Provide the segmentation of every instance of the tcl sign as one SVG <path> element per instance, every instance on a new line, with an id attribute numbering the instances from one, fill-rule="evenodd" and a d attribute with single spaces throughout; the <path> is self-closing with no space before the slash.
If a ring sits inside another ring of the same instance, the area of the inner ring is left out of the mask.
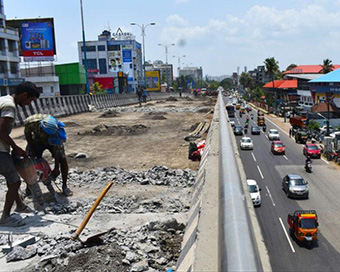
<path id="1" fill-rule="evenodd" d="M 43 52 L 39 51 L 34 51 L 32 52 L 34 56 L 44 56 Z"/>

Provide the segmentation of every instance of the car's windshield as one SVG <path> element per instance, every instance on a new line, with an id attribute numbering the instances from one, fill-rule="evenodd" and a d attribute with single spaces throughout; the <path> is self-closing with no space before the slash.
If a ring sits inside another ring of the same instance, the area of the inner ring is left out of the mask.
<path id="1" fill-rule="evenodd" d="M 252 127 L 253 130 L 257 130 L 261 129 L 257 126 Z"/>
<path id="2" fill-rule="evenodd" d="M 245 143 L 251 143 L 251 139 L 242 139 L 242 142 Z"/>
<path id="3" fill-rule="evenodd" d="M 257 186 L 255 185 L 250 185 L 248 186 L 249 188 L 250 193 L 253 193 L 258 192 Z"/>
<path id="4" fill-rule="evenodd" d="M 307 148 L 310 150 L 317 150 L 320 149 L 316 146 L 308 146 Z"/>
<path id="5" fill-rule="evenodd" d="M 282 143 L 275 143 L 275 147 L 284 147 L 284 144 Z"/>
<path id="6" fill-rule="evenodd" d="M 315 229 L 316 227 L 316 223 L 315 219 L 311 219 L 310 217 L 310 219 L 304 218 L 305 219 L 301 219 L 300 223 L 300 227 L 303 229 Z"/>
<path id="7" fill-rule="evenodd" d="M 278 134 L 278 131 L 270 131 L 270 134 Z"/>
<path id="8" fill-rule="evenodd" d="M 291 179 L 291 184 L 292 186 L 299 185 L 305 185 L 305 181 L 301 178 L 302 179 L 298 178 L 300 179 Z"/>

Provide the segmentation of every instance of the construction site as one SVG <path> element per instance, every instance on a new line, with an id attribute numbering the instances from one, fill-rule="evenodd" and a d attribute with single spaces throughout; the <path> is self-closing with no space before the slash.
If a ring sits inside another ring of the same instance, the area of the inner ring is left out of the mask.
<path id="1" fill-rule="evenodd" d="M 199 160 L 189 160 L 189 142 L 201 143 L 206 138 L 217 98 L 208 96 L 200 97 L 184 96 L 150 101 L 146 103 L 97 110 L 92 106 L 89 112 L 57 118 L 66 125 L 67 138 L 65 149 L 69 166 L 68 184 L 74 195 L 67 198 L 61 194 L 61 177 L 52 183 L 57 193 L 53 198 L 44 185 L 40 183 L 45 203 L 45 209 L 38 212 L 14 214 L 25 222 L 25 226 L 14 228 L 0 227 L 0 245 L 2 249 L 0 261 L 1 271 L 127 271 L 166 271 L 175 268 L 180 253 L 192 196 L 192 187 L 195 183 Z M 13 128 L 11 136 L 18 145 L 24 148 L 26 144 L 23 127 Z M 79 228 L 98 197 L 106 187 L 107 192 L 83 228 L 79 232 Z M 0 198 L 3 205 L 6 189 L 5 178 L 0 177 Z M 51 154 L 45 151 L 44 158 L 53 166 Z M 33 199 L 26 197 L 23 201 L 33 209 Z M 22 183 L 20 190 L 24 193 L 26 184 Z"/>

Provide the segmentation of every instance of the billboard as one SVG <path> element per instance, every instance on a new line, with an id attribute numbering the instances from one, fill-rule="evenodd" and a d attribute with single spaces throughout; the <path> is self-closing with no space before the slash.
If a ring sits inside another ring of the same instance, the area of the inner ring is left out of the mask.
<path id="1" fill-rule="evenodd" d="M 145 72 L 146 82 L 146 87 L 148 91 L 160 91 L 160 71 L 158 70 L 156 71 L 147 71 Z"/>
<path id="2" fill-rule="evenodd" d="M 24 57 L 24 61 L 53 61 L 56 53 L 55 43 L 54 28 L 54 23 L 53 18 L 46 18 L 42 19 L 30 19 L 10 20 L 6 21 L 6 24 L 11 27 L 19 29 L 20 41 L 20 47 L 19 54 Z"/>

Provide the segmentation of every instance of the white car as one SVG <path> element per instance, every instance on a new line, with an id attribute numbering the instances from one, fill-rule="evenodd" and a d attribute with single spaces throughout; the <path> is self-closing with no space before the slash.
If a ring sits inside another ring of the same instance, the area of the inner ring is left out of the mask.
<path id="1" fill-rule="evenodd" d="M 249 137 L 243 137 L 240 142 L 240 146 L 241 150 L 246 149 L 253 149 L 253 142 L 251 138 Z"/>
<path id="2" fill-rule="evenodd" d="M 320 131 L 322 134 L 326 134 L 327 130 L 327 125 L 326 125 L 322 127 L 321 126 Z M 329 126 L 329 132 L 331 133 L 335 132 L 335 128 L 331 126 Z"/>
<path id="3" fill-rule="evenodd" d="M 330 137 L 334 139 L 337 135 L 340 135 L 340 131 L 336 131 L 332 133 L 331 132 Z"/>
<path id="4" fill-rule="evenodd" d="M 232 118 L 230 118 L 229 121 L 231 126 L 234 127 L 235 125 L 235 120 Z"/>
<path id="5" fill-rule="evenodd" d="M 280 138 L 279 133 L 277 129 L 270 129 L 268 132 L 268 139 L 272 141 L 275 140 L 280 140 Z"/>
<path id="6" fill-rule="evenodd" d="M 261 204 L 261 196 L 260 192 L 261 190 L 258 185 L 256 181 L 251 179 L 247 179 L 247 183 L 250 195 L 254 206 L 260 206 Z"/>

